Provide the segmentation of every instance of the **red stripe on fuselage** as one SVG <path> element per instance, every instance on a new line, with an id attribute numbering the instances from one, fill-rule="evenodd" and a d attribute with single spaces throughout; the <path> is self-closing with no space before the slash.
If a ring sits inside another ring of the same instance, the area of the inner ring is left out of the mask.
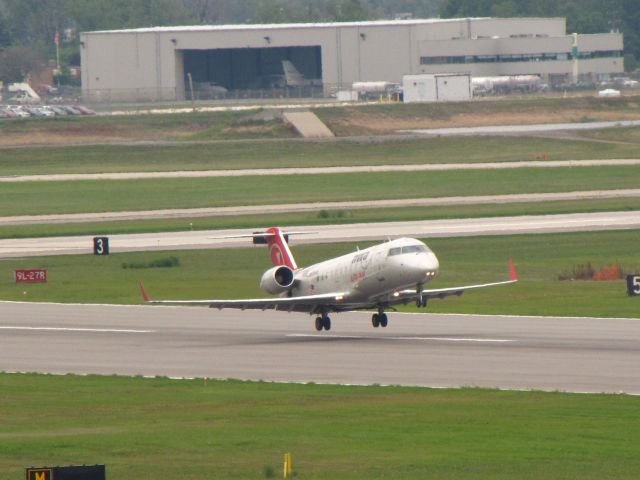
<path id="1" fill-rule="evenodd" d="M 297 265 L 280 229 L 277 227 L 272 227 L 267 229 L 267 233 L 273 234 L 268 236 L 267 235 L 267 240 L 271 258 L 274 266 L 278 266 L 285 265 L 293 270 L 298 269 Z"/>

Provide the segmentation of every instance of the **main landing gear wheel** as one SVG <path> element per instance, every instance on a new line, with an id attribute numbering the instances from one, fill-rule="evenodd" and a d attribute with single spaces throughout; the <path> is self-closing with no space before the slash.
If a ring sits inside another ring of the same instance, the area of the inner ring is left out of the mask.
<path id="1" fill-rule="evenodd" d="M 319 316 L 315 318 L 315 327 L 317 331 L 322 331 L 323 329 L 327 331 L 331 329 L 331 321 L 330 317 L 326 316 L 323 317 Z"/>
<path id="2" fill-rule="evenodd" d="M 323 326 L 326 331 L 329 331 L 331 328 L 331 321 L 330 317 L 326 316 L 323 319 Z"/>
<path id="3" fill-rule="evenodd" d="M 382 327 L 385 328 L 388 324 L 388 319 L 387 315 L 383 312 L 381 313 L 377 313 L 372 315 L 372 324 L 374 328 Z"/>

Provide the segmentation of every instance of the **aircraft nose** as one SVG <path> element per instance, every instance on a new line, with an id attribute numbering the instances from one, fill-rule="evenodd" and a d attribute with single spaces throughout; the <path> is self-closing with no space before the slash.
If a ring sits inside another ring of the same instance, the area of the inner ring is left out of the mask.
<path id="1" fill-rule="evenodd" d="M 412 268 L 411 269 L 418 278 L 419 276 L 419 282 L 427 281 L 432 278 L 437 274 L 439 267 L 439 262 L 437 258 L 433 253 L 429 252 L 430 253 L 423 253 L 418 256 L 412 264 Z"/>
<path id="2" fill-rule="evenodd" d="M 427 253 L 424 262 L 425 274 L 429 273 L 429 276 L 435 276 L 439 269 L 439 262 L 436 256 L 432 253 Z"/>

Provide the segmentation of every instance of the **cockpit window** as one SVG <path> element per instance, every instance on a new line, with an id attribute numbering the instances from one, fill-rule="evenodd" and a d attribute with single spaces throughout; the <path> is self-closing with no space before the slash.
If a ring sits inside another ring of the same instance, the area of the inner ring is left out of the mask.
<path id="1" fill-rule="evenodd" d="M 415 253 L 423 252 L 427 252 L 430 250 L 424 245 L 410 245 L 408 246 L 391 248 L 389 251 L 388 256 L 393 256 L 402 254 Z"/>
<path id="2" fill-rule="evenodd" d="M 410 245 L 412 246 L 408 246 L 402 247 L 402 254 L 409 253 L 427 252 L 429 250 L 423 245 Z"/>

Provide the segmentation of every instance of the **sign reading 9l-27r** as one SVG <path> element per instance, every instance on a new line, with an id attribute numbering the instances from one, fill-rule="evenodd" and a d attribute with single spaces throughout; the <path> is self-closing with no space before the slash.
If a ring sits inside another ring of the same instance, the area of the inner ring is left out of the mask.
<path id="1" fill-rule="evenodd" d="M 93 237 L 93 250 L 95 255 L 109 255 L 109 237 Z"/>
<path id="2" fill-rule="evenodd" d="M 634 275 L 627 275 L 627 288 L 629 296 L 635 296 L 640 295 L 640 274 L 636 274 Z"/>
<path id="3" fill-rule="evenodd" d="M 23 269 L 19 269 L 14 271 L 15 283 L 43 283 L 47 282 L 47 269 L 31 269 L 27 270 Z"/>

